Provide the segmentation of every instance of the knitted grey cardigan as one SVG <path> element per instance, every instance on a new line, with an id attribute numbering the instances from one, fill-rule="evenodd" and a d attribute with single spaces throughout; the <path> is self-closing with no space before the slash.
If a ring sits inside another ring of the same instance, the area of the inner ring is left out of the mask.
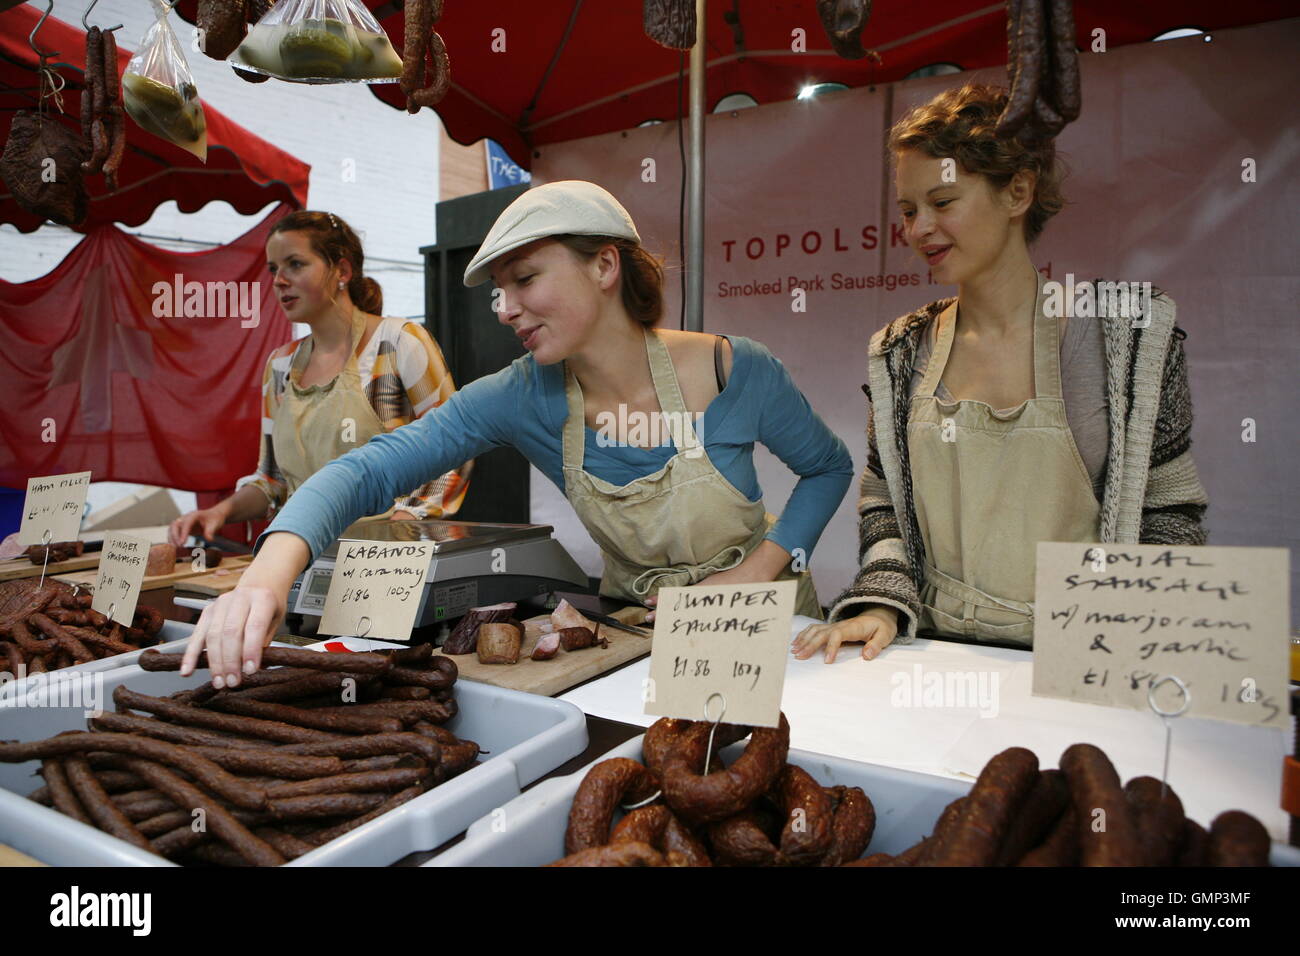
<path id="1" fill-rule="evenodd" d="M 1207 542 L 1202 522 L 1208 501 L 1190 453 L 1192 410 L 1182 341 L 1186 334 L 1174 325 L 1174 301 L 1156 289 L 1151 298 L 1151 314 L 1136 319 L 1120 313 L 1118 300 L 1104 298 L 1098 309 L 1105 345 L 1109 423 L 1109 439 L 1100 522 L 1100 542 L 1198 545 Z M 921 337 L 953 299 L 947 297 L 901 317 L 871 337 L 868 358 L 868 457 L 859 488 L 859 571 L 852 585 L 834 600 L 828 619 L 832 622 L 861 613 L 867 604 L 884 604 L 900 610 L 898 643 L 914 639 L 920 610 L 919 591 L 924 579 L 925 555 L 914 504 L 907 432 L 911 375 Z"/>

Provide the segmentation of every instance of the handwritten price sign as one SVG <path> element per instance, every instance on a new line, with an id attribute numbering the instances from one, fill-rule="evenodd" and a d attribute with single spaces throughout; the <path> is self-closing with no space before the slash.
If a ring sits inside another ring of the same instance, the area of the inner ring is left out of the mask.
<path id="1" fill-rule="evenodd" d="M 1184 702 L 1182 693 L 1173 682 L 1158 683 L 1166 676 L 1177 676 L 1189 689 L 1188 715 L 1283 728 L 1289 723 L 1287 687 L 1289 600 L 1289 555 L 1287 549 L 1140 545 L 1038 544 L 1034 644 L 1034 694 L 1113 706 L 1149 709 L 1148 690 L 1153 687 L 1157 705 L 1165 712 L 1177 711 Z"/>
<path id="2" fill-rule="evenodd" d="M 378 544 L 374 542 L 342 540 L 339 545 L 338 561 L 332 576 L 319 630 L 320 634 L 353 635 L 399 641 L 408 640 L 421 604 L 426 577 L 432 557 L 432 543 Z"/>
<path id="3" fill-rule="evenodd" d="M 126 627 L 131 626 L 151 544 L 146 539 L 115 533 L 105 535 L 103 549 L 96 578 L 92 608 Z"/>
<path id="4" fill-rule="evenodd" d="M 28 479 L 18 543 L 25 546 L 76 540 L 79 533 L 86 496 L 91 477 L 91 471 Z"/>
<path id="5" fill-rule="evenodd" d="M 771 727 L 778 725 L 796 588 L 795 581 L 713 587 L 664 588 L 659 592 L 650 670 L 653 693 L 647 693 L 645 713 L 700 721 L 706 714 L 715 719 L 722 709 L 718 700 L 708 701 L 716 693 L 725 699 L 725 722 Z"/>

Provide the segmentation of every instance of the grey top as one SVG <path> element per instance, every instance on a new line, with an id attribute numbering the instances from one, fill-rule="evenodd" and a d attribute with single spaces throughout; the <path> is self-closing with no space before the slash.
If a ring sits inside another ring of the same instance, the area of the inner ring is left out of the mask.
<path id="1" fill-rule="evenodd" d="M 1104 341 L 1101 324 L 1093 318 L 1074 316 L 1067 320 L 1061 346 L 1062 390 L 1070 431 L 1100 501 L 1109 437 L 1107 386 Z M 909 388 L 909 396 L 915 394 L 931 356 L 936 323 L 932 323 L 920 339 Z M 953 398 L 941 380 L 937 390 L 938 397 L 950 403 Z"/>

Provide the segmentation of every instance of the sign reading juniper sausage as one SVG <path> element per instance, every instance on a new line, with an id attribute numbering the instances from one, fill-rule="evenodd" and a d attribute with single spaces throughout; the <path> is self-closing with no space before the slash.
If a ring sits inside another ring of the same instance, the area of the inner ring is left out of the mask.
<path id="1" fill-rule="evenodd" d="M 371 541 L 342 540 L 339 544 L 338 559 L 331 579 L 319 629 L 320 634 L 359 636 L 390 640 L 408 640 L 422 600 L 426 577 L 432 557 L 431 543 L 378 543 Z"/>
<path id="2" fill-rule="evenodd" d="M 151 544 L 147 539 L 114 532 L 105 535 L 94 590 L 92 608 L 126 627 L 131 627 Z"/>
<path id="3" fill-rule="evenodd" d="M 18 543 L 27 546 L 76 540 L 79 533 L 86 496 L 91 477 L 91 471 L 53 476 L 32 478 L 28 480 L 19 534 Z"/>
<path id="4" fill-rule="evenodd" d="M 1178 711 L 1186 699 L 1176 683 L 1162 679 L 1176 676 L 1188 689 L 1186 715 L 1285 728 L 1289 719 L 1287 685 L 1289 599 L 1289 555 L 1287 549 L 1104 544 L 1096 545 L 1042 542 L 1038 544 L 1034 636 L 1034 694 L 1113 706 L 1149 709 L 1148 690 L 1154 687 L 1154 700 L 1162 712 Z"/>
<path id="5" fill-rule="evenodd" d="M 778 725 L 796 588 L 795 581 L 710 587 L 706 586 L 666 588 L 659 590 L 645 712 L 653 715 L 695 720 L 716 719 L 725 711 L 724 722 L 769 727 Z"/>

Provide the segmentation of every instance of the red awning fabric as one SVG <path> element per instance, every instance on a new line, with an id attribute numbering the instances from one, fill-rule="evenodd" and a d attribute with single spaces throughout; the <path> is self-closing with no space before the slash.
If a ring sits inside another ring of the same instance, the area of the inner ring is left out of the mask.
<path id="1" fill-rule="evenodd" d="M 290 339 L 290 324 L 266 275 L 265 243 L 272 225 L 291 210 L 281 203 L 258 225 L 226 246 L 199 252 L 177 252 L 154 247 L 108 223 L 94 228 L 51 273 L 27 283 L 0 283 L 0 408 L 0 486 L 23 488 L 29 476 L 91 471 L 96 481 L 113 480 L 200 491 L 226 490 L 256 467 L 261 425 L 261 384 L 268 353 Z"/>
<path id="2" fill-rule="evenodd" d="M 110 194 L 101 175 L 89 177 L 90 212 L 77 231 L 87 232 L 112 221 L 134 227 L 147 221 L 160 204 L 174 200 L 181 212 L 195 212 L 214 200 L 224 200 L 242 214 L 252 214 L 277 201 L 299 209 L 306 206 L 310 166 L 241 127 L 204 102 L 208 141 L 208 155 L 206 165 L 184 150 L 141 129 L 131 120 L 127 120 L 127 148 L 119 174 L 119 188 Z M 17 109 L 36 109 L 38 59 L 27 39 L 41 12 L 28 4 L 0 13 L 0 142 L 7 141 L 11 121 Z M 58 121 L 80 131 L 79 107 L 85 64 L 85 32 L 50 16 L 36 37 L 39 48 L 60 53 L 51 62 L 67 82 L 62 94 L 64 114 Z M 24 233 L 40 228 L 42 220 L 24 210 L 6 193 L 0 193 L 0 222 L 13 224 Z M 119 74 L 133 55 L 119 43 Z"/>
<path id="3" fill-rule="evenodd" d="M 502 144 L 515 160 L 528 167 L 533 147 L 635 127 L 647 119 L 671 120 L 678 115 L 678 55 L 645 37 L 639 0 L 447 0 L 438 30 L 448 47 L 453 85 L 437 111 L 452 138 L 466 145 L 488 136 Z M 881 65 L 835 56 L 818 17 L 815 0 L 715 0 L 708 4 L 707 98 L 710 108 L 726 95 L 745 91 L 761 104 L 790 100 L 806 82 L 837 82 L 853 87 L 901 80 L 919 68 L 945 61 L 970 70 L 1006 63 L 1006 4 L 984 0 L 876 0 L 862 42 L 882 55 Z M 1103 30 L 1107 49 L 1148 40 L 1173 28 L 1191 26 L 1213 31 L 1295 16 L 1295 0 L 1258 0 L 1233 5 L 1216 0 L 1089 0 L 1074 4 L 1079 49 L 1092 49 L 1094 30 Z M 403 31 L 402 0 L 364 0 L 401 52 Z M 376 84 L 371 92 L 396 108 L 406 107 L 397 84 Z M 192 23 L 197 0 L 182 0 L 177 10 Z M 804 30 L 806 53 L 791 52 L 795 29 Z M 738 13 L 735 27 L 727 18 Z"/>

